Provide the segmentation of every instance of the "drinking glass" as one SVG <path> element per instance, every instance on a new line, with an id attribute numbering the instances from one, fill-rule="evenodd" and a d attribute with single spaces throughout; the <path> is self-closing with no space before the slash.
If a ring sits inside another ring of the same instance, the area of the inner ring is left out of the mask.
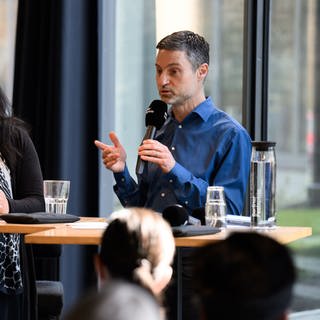
<path id="1" fill-rule="evenodd" d="M 70 185 L 70 181 L 66 180 L 44 180 L 43 184 L 44 188 L 44 195 L 46 208 L 46 212 L 50 213 L 54 213 L 65 214 L 67 207 L 67 203 L 69 196 Z"/>
<path id="2" fill-rule="evenodd" d="M 218 228 L 224 228 L 227 226 L 226 219 L 226 205 L 224 193 L 224 188 L 221 186 L 210 186 L 207 188 L 207 192 L 205 208 L 205 215 L 206 225 Z"/>

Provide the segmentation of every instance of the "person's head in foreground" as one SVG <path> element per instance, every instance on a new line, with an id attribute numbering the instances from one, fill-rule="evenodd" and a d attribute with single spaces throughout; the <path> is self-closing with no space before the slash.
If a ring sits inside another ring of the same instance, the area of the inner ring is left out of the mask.
<path id="1" fill-rule="evenodd" d="M 168 223 L 157 213 L 151 210 L 142 208 L 131 208 L 121 210 L 116 212 L 111 215 L 111 221 L 103 235 L 100 251 L 96 259 L 96 269 L 100 280 L 103 285 L 109 278 L 118 279 L 123 279 L 140 285 L 146 288 L 156 296 L 159 296 L 162 291 L 170 281 L 172 274 L 172 270 L 171 265 L 175 250 L 175 244 L 171 229 Z"/>
<path id="2" fill-rule="evenodd" d="M 153 320 L 160 320 L 160 314 L 159 307 L 155 299 L 145 289 L 133 284 L 120 281 L 111 281 L 98 292 L 92 292 L 79 301 L 69 313 L 65 320 L 138 320 L 144 319 Z"/>
<path id="3" fill-rule="evenodd" d="M 196 264 L 194 269 L 195 289 L 195 297 L 200 309 L 203 319 L 237 319 L 276 320 L 287 319 L 295 278 L 295 270 L 292 258 L 289 251 L 285 246 L 270 238 L 257 233 L 245 233 L 239 232 L 231 235 L 225 240 L 200 248 L 195 257 Z"/>

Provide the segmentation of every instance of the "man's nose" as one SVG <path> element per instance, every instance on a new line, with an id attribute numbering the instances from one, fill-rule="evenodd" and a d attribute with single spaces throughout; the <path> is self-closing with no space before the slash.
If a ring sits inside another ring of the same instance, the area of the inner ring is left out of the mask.
<path id="1" fill-rule="evenodd" d="M 164 86 L 168 84 L 169 82 L 169 78 L 166 72 L 163 72 L 162 74 L 158 76 L 158 84 L 162 86 Z"/>

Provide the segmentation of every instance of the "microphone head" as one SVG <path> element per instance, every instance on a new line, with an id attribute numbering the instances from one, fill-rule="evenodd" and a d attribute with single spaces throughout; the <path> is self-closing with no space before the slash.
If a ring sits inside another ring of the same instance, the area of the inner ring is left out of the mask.
<path id="1" fill-rule="evenodd" d="M 201 225 L 206 225 L 205 218 L 205 208 L 203 207 L 198 207 L 200 208 L 195 208 L 192 212 L 192 216 L 200 220 L 201 221 Z"/>
<path id="2" fill-rule="evenodd" d="M 162 215 L 165 220 L 173 227 L 184 225 L 188 225 L 189 218 L 187 210 L 182 206 L 178 204 L 177 204 L 166 207 L 165 210 L 164 208 Z"/>
<path id="3" fill-rule="evenodd" d="M 164 102 L 160 100 L 154 100 L 147 109 L 146 112 L 145 123 L 147 127 L 150 126 L 154 126 L 158 130 L 161 128 L 167 118 L 167 104 Z"/>

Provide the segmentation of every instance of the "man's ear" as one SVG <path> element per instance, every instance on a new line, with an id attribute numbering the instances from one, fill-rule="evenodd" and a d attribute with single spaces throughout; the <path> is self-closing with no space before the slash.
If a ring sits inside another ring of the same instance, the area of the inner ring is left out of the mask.
<path id="1" fill-rule="evenodd" d="M 199 79 L 203 81 L 206 77 L 207 76 L 209 67 L 207 63 L 204 63 L 200 65 L 197 71 Z"/>

